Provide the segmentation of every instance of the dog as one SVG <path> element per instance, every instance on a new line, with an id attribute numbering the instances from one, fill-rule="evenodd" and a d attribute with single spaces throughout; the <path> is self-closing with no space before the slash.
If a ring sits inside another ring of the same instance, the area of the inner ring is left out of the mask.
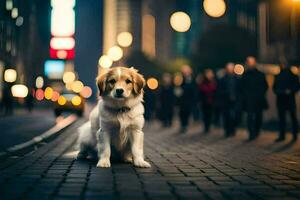
<path id="1" fill-rule="evenodd" d="M 145 85 L 145 81 L 142 75 L 134 68 L 119 67 L 109 68 L 106 73 L 99 75 L 96 80 L 101 98 L 95 108 L 91 111 L 88 122 L 79 128 L 79 146 L 80 150 L 77 157 L 79 160 L 87 157 L 91 151 L 96 150 L 98 154 L 98 160 L 97 167 L 109 168 L 111 165 L 110 159 L 111 155 L 111 148 L 114 148 L 121 156 L 123 161 L 132 163 L 137 167 L 152 167 L 148 162 L 144 160 L 144 134 L 142 130 L 144 125 L 144 121 L 143 88 Z"/>

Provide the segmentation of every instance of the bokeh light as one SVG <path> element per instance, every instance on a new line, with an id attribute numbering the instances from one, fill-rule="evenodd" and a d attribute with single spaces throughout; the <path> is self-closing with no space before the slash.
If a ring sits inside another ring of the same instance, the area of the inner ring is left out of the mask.
<path id="1" fill-rule="evenodd" d="M 216 18 L 220 17 L 224 15 L 226 10 L 226 5 L 224 1 L 225 0 L 204 0 L 203 2 L 203 6 L 204 10 L 207 14 L 208 15 L 212 17 Z"/>
<path id="2" fill-rule="evenodd" d="M 66 59 L 68 55 L 67 51 L 63 50 L 59 50 L 59 52 L 58 50 L 56 54 L 57 58 L 62 59 Z"/>
<path id="3" fill-rule="evenodd" d="M 73 72 L 65 72 L 63 75 L 63 82 L 66 83 L 70 83 L 74 81 L 75 81 L 76 76 L 75 75 Z"/>
<path id="4" fill-rule="evenodd" d="M 240 64 L 236 64 L 234 67 L 234 73 L 238 75 L 242 75 L 243 74 L 245 70 L 244 71 L 244 66 Z"/>
<path id="5" fill-rule="evenodd" d="M 75 42 L 74 38 L 70 37 L 53 37 L 52 39 L 51 37 L 50 43 L 50 47 L 54 49 L 62 49 L 69 50 L 74 48 L 75 46 Z"/>
<path id="6" fill-rule="evenodd" d="M 114 61 L 118 61 L 119 60 L 123 57 L 123 50 L 118 46 L 114 46 L 109 49 L 107 54 L 110 59 Z"/>
<path id="7" fill-rule="evenodd" d="M 35 84 L 37 89 L 38 88 L 42 88 L 44 85 L 44 80 L 42 76 L 38 76 L 36 79 Z"/>
<path id="8" fill-rule="evenodd" d="M 17 77 L 17 73 L 16 70 L 12 69 L 6 69 L 4 73 L 4 80 L 7 82 L 11 82 L 9 83 L 15 82 Z"/>
<path id="9" fill-rule="evenodd" d="M 41 89 L 37 89 L 35 93 L 35 96 L 38 101 L 40 101 L 44 99 L 44 91 Z"/>
<path id="10" fill-rule="evenodd" d="M 15 19 L 18 17 L 18 8 L 13 8 L 11 12 L 11 16 L 14 20 Z"/>
<path id="11" fill-rule="evenodd" d="M 74 82 L 73 82 L 72 86 L 72 90 L 76 93 L 80 93 L 84 86 L 82 82 L 78 80 Z"/>
<path id="12" fill-rule="evenodd" d="M 175 31 L 180 32 L 185 32 L 189 30 L 191 25 L 191 20 L 188 14 L 184 13 L 186 12 L 176 12 L 171 15 L 170 22 L 171 26 Z"/>
<path id="13" fill-rule="evenodd" d="M 45 98 L 45 99 L 50 100 L 52 97 L 53 93 L 53 89 L 51 87 L 47 87 L 45 90 L 44 94 Z"/>
<path id="14" fill-rule="evenodd" d="M 76 106 L 80 105 L 82 101 L 80 97 L 76 95 L 76 96 L 73 97 L 71 101 L 74 106 Z"/>
<path id="15" fill-rule="evenodd" d="M 157 79 L 152 77 L 147 80 L 147 85 L 149 89 L 154 90 L 158 88 L 158 84 L 159 84 Z"/>
<path id="16" fill-rule="evenodd" d="M 92 90 L 89 86 L 85 86 L 85 88 L 84 86 L 80 93 L 81 96 L 85 98 L 89 98 L 92 94 Z"/>
<path id="17" fill-rule="evenodd" d="M 19 84 L 15 85 L 13 85 L 11 89 L 11 94 L 12 92 L 13 97 L 24 98 L 28 95 L 28 89 L 25 85 Z"/>
<path id="18" fill-rule="evenodd" d="M 104 56 L 101 56 L 98 63 L 101 67 L 106 68 L 107 68 L 111 67 L 112 63 L 112 60 L 106 55 L 102 55 Z"/>
<path id="19" fill-rule="evenodd" d="M 57 103 L 62 106 L 63 105 L 65 105 L 67 101 L 65 97 L 64 96 L 60 96 L 58 99 Z"/>
<path id="20" fill-rule="evenodd" d="M 57 91 L 53 91 L 53 92 L 52 96 L 51 101 L 56 102 L 54 101 L 58 101 L 58 100 L 60 96 L 60 95 Z"/>
<path id="21" fill-rule="evenodd" d="M 131 33 L 129 32 L 122 32 L 118 34 L 117 39 L 118 44 L 122 47 L 128 47 L 132 44 L 133 40 L 133 37 Z"/>

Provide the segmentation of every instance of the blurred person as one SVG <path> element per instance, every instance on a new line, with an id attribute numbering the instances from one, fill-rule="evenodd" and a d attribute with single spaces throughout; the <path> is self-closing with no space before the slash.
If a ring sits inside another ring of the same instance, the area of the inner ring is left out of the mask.
<path id="1" fill-rule="evenodd" d="M 296 111 L 297 111 L 296 106 L 295 95 L 299 90 L 299 81 L 298 76 L 293 73 L 289 67 L 282 63 L 280 66 L 281 70 L 279 74 L 275 76 L 275 81 L 273 87 L 274 93 L 276 94 L 277 98 L 277 106 L 279 121 L 279 135 L 275 142 L 279 142 L 285 140 L 286 122 L 286 113 L 288 113 L 291 119 L 292 125 L 293 142 L 297 140 L 298 128 L 298 123 Z"/>
<path id="2" fill-rule="evenodd" d="M 179 116 L 181 127 L 180 133 L 185 133 L 188 125 L 189 119 L 195 106 L 196 85 L 194 80 L 192 74 L 193 73 L 191 67 L 187 65 L 186 65 L 181 68 L 181 72 L 183 77 L 182 84 L 180 85 L 181 93 L 179 97 L 178 96 Z"/>
<path id="3" fill-rule="evenodd" d="M 203 115 L 204 128 L 204 132 L 207 133 L 210 131 L 211 122 L 212 118 L 213 111 L 214 97 L 216 91 L 217 85 L 215 79 L 214 73 L 211 69 L 207 69 L 204 71 L 204 75 L 203 80 L 200 84 L 198 89 L 199 89 L 200 98 L 202 111 Z"/>
<path id="4" fill-rule="evenodd" d="M 28 111 L 31 112 L 34 106 L 34 89 L 32 88 L 28 94 L 26 98 L 26 106 Z"/>
<path id="5" fill-rule="evenodd" d="M 156 107 L 156 101 L 157 97 L 156 96 L 155 91 L 150 89 L 146 86 L 144 90 L 144 104 L 143 102 L 145 109 L 144 116 L 146 121 L 149 121 L 153 119 L 155 115 Z"/>
<path id="6" fill-rule="evenodd" d="M 225 67 L 225 74 L 220 80 L 218 83 L 217 91 L 218 95 L 216 98 L 218 98 L 221 103 L 220 104 L 221 109 L 222 113 L 224 130 L 225 132 L 225 136 L 228 137 L 235 135 L 235 132 L 237 123 L 238 99 L 239 94 L 238 93 L 238 88 L 239 80 L 237 76 L 235 75 L 234 70 L 234 63 L 227 63 Z"/>
<path id="7" fill-rule="evenodd" d="M 169 73 L 164 73 L 162 77 L 162 83 L 161 87 L 159 91 L 159 107 L 160 119 L 162 122 L 164 127 L 169 127 L 172 125 L 173 115 L 173 111 L 175 100 L 174 92 L 174 88 L 172 82 L 172 75 Z"/>
<path id="8" fill-rule="evenodd" d="M 214 125 L 219 127 L 221 123 L 222 114 L 221 110 L 222 112 L 223 101 L 221 97 L 220 96 L 220 90 L 217 89 L 215 94 L 213 110 L 213 120 L 212 120 Z M 217 87 L 219 86 L 219 82 L 225 75 L 225 70 L 223 69 L 218 69 L 216 73 L 216 77 Z"/>
<path id="9" fill-rule="evenodd" d="M 9 115 L 13 114 L 13 97 L 11 91 L 11 84 L 8 83 L 4 83 L 3 86 L 3 93 L 2 104 L 4 107 L 4 113 L 5 115 Z"/>
<path id="10" fill-rule="evenodd" d="M 262 118 L 263 110 L 268 108 L 267 101 L 265 97 L 268 87 L 264 74 L 257 69 L 256 57 L 249 56 L 246 60 L 246 64 L 248 69 L 246 71 L 243 75 L 241 81 L 241 92 L 243 104 L 243 108 L 247 115 L 247 124 L 249 135 L 248 141 L 256 139 L 259 135 L 262 124 L 263 119 Z"/>

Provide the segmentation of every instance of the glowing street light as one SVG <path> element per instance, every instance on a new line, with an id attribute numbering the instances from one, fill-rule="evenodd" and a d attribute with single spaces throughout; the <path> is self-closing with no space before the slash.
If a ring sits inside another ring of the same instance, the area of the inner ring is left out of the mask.
<path id="1" fill-rule="evenodd" d="M 7 69 L 6 71 L 5 69 L 4 76 L 4 80 L 7 82 L 11 82 L 9 83 L 15 82 L 17 77 L 17 73 L 16 70 L 12 69 Z"/>
<path id="2" fill-rule="evenodd" d="M 187 32 L 190 28 L 191 24 L 191 20 L 188 14 L 184 13 L 186 12 L 176 12 L 171 15 L 170 22 L 171 26 L 175 31 L 180 32 Z"/>
<path id="3" fill-rule="evenodd" d="M 118 46 L 114 46 L 109 49 L 107 54 L 110 59 L 114 61 L 118 61 L 119 60 L 123 57 L 123 50 Z"/>
<path id="4" fill-rule="evenodd" d="M 71 101 L 74 106 L 76 106 L 80 105 L 82 101 L 80 97 L 76 95 L 76 96 L 73 97 Z"/>
<path id="5" fill-rule="evenodd" d="M 63 75 L 63 82 L 66 83 L 70 83 L 74 81 L 75 81 L 76 76 L 75 75 L 73 72 L 65 72 Z"/>
<path id="6" fill-rule="evenodd" d="M 129 32 L 122 32 L 118 34 L 117 39 L 118 44 L 122 47 L 128 47 L 132 44 L 133 40 L 133 37 L 131 33 Z"/>
<path id="7" fill-rule="evenodd" d="M 65 97 L 64 96 L 60 96 L 58 99 L 58 104 L 61 105 L 65 105 L 67 101 Z"/>
<path id="8" fill-rule="evenodd" d="M 72 90 L 76 93 L 80 93 L 84 86 L 82 82 L 78 80 L 74 82 L 73 82 L 72 86 Z"/>
<path id="9" fill-rule="evenodd" d="M 158 80 L 155 78 L 152 77 L 147 80 L 147 85 L 149 89 L 154 90 L 158 88 Z"/>
<path id="10" fill-rule="evenodd" d="M 108 68 L 111 67 L 113 61 L 106 55 L 102 55 L 104 56 L 101 56 L 98 62 L 99 65 L 104 68 Z"/>
<path id="11" fill-rule="evenodd" d="M 14 20 L 15 19 L 18 17 L 18 8 L 13 8 L 11 12 L 11 16 Z"/>
<path id="12" fill-rule="evenodd" d="M 11 0 L 6 0 L 6 10 L 12 10 L 13 8 L 13 1 Z"/>
<path id="13" fill-rule="evenodd" d="M 38 88 L 42 88 L 44 85 L 44 80 L 42 76 L 38 76 L 36 79 L 35 84 L 37 89 Z"/>
<path id="14" fill-rule="evenodd" d="M 204 0 L 203 3 L 203 7 L 205 12 L 211 17 L 217 18 L 223 16 L 226 10 L 226 5 L 224 1 L 225 0 Z"/>
<path id="15" fill-rule="evenodd" d="M 75 46 L 75 39 L 72 37 L 55 37 L 51 38 L 50 42 L 50 46 L 51 48 L 59 50 L 60 49 L 69 50 L 74 48 Z"/>
<path id="16" fill-rule="evenodd" d="M 24 98 L 28 95 L 28 89 L 25 85 L 19 84 L 15 84 L 17 85 L 13 85 L 11 89 L 11 94 L 12 92 L 13 97 Z"/>
<path id="17" fill-rule="evenodd" d="M 85 98 L 89 98 L 92 94 L 92 89 L 88 86 L 86 86 L 81 90 L 80 95 Z"/>
<path id="18" fill-rule="evenodd" d="M 239 64 L 236 64 L 234 67 L 234 73 L 238 75 L 242 75 L 244 72 L 245 71 L 243 65 Z"/>
<path id="19" fill-rule="evenodd" d="M 53 92 L 53 89 L 51 87 L 47 87 L 45 90 L 44 95 L 45 99 L 50 100 L 52 98 L 54 90 Z"/>

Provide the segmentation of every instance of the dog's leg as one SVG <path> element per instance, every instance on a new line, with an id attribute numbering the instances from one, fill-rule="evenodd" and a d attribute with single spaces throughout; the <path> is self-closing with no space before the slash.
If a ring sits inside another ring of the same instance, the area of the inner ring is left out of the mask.
<path id="1" fill-rule="evenodd" d="M 97 132 L 97 138 L 98 142 L 97 144 L 98 154 L 99 160 L 97 164 L 97 167 L 102 167 L 107 168 L 111 166 L 110 159 L 111 154 L 110 139 L 109 134 L 101 129 L 100 128 Z"/>
<path id="2" fill-rule="evenodd" d="M 128 143 L 125 148 L 124 151 L 123 155 L 122 156 L 124 162 L 129 163 L 133 163 L 133 158 L 131 150 L 131 147 L 129 143 Z"/>
<path id="3" fill-rule="evenodd" d="M 143 147 L 144 133 L 140 130 L 133 130 L 131 134 L 130 141 L 132 154 L 133 156 L 133 162 L 135 166 L 139 167 L 143 167 L 147 168 L 152 166 L 147 162 L 144 159 Z"/>

